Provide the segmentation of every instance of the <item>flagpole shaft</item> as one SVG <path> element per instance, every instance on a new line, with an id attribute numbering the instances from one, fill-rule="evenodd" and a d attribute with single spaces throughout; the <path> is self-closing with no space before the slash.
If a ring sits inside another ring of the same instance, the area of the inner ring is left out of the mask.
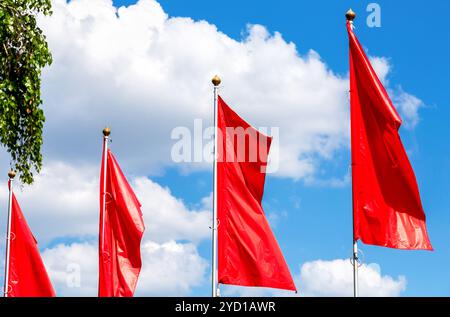
<path id="1" fill-rule="evenodd" d="M 354 296 L 355 298 L 358 297 L 359 293 L 358 286 L 358 248 L 357 241 L 354 241 L 353 246 L 353 290 Z"/>
<path id="2" fill-rule="evenodd" d="M 218 225 L 217 216 L 217 161 L 218 137 L 217 139 L 218 131 L 218 85 L 214 84 L 214 127 L 215 131 L 214 136 L 214 153 L 213 176 L 213 212 L 212 235 L 212 297 L 218 297 L 217 268 L 217 252 L 218 234 L 217 230 Z"/>
<path id="3" fill-rule="evenodd" d="M 211 279 L 212 285 L 212 297 L 218 297 L 218 280 L 217 276 L 218 272 L 217 264 L 218 258 L 217 250 L 218 246 L 218 232 L 217 199 L 217 169 L 218 147 L 218 87 L 221 81 L 217 74 L 212 80 L 214 87 L 214 152 L 213 175 L 213 210 L 212 233 L 212 275 Z"/>
<path id="4" fill-rule="evenodd" d="M 107 156 L 109 135 L 110 131 L 108 127 L 103 130 L 103 163 L 102 161 L 103 167 L 103 173 L 102 186 L 103 190 L 102 195 L 102 206 L 103 204 L 102 211 L 102 236 L 101 234 L 102 239 L 101 244 L 102 250 L 103 252 L 104 246 L 105 228 L 106 206 L 106 191 L 107 169 Z"/>
<path id="5" fill-rule="evenodd" d="M 358 279 L 358 247 L 357 240 L 355 237 L 354 202 L 353 200 L 354 194 L 353 181 L 352 183 L 352 216 L 353 238 L 353 251 L 352 255 L 353 273 L 353 295 L 355 298 L 358 297 L 359 290 Z M 353 21 L 356 15 L 351 9 L 346 13 L 346 18 L 350 23 L 353 28 Z M 350 109 L 351 107 L 351 90 L 349 90 L 349 97 Z M 352 175 L 353 173 L 353 155 L 352 157 Z"/>
<path id="6" fill-rule="evenodd" d="M 354 192 L 353 181 L 352 183 L 352 218 L 353 240 L 353 250 L 352 254 L 353 276 L 353 295 L 355 298 L 358 297 L 359 290 L 358 281 L 358 247 L 357 240 L 355 237 L 355 227 L 354 202 L 353 200 L 354 196 Z M 351 91 L 349 91 L 349 101 L 351 101 Z M 353 157 L 352 159 L 352 178 L 353 176 Z"/>
<path id="7" fill-rule="evenodd" d="M 358 297 L 359 292 L 358 277 L 358 247 L 357 240 L 355 236 L 354 202 L 353 200 L 354 194 L 353 181 L 352 183 L 352 216 L 353 238 L 353 252 L 352 256 L 353 272 L 353 295 L 355 298 Z M 352 11 L 354 10 L 349 9 L 346 14 L 346 19 L 350 24 L 353 29 L 353 21 L 357 15 Z M 350 109 L 351 107 L 351 90 L 349 90 L 349 97 Z M 353 155 L 352 157 L 352 175 L 353 173 Z"/>
<path id="8" fill-rule="evenodd" d="M 12 211 L 12 196 L 13 192 L 12 183 L 14 176 L 13 172 L 11 172 L 7 175 L 9 175 L 9 194 L 8 207 L 7 224 L 6 249 L 5 264 L 4 287 L 4 297 L 8 297 L 9 287 L 9 278 L 10 254 L 11 232 L 11 223 L 12 219 L 11 215 Z"/>

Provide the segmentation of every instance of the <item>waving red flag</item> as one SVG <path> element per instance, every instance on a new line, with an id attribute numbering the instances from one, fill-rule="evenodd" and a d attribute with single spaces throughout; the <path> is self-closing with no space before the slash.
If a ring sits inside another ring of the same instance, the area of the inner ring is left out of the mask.
<path id="1" fill-rule="evenodd" d="M 422 206 L 415 176 L 401 141 L 398 131 L 402 122 L 387 93 L 374 71 L 358 40 L 352 30 L 351 23 L 347 22 L 350 45 L 350 85 L 351 107 L 352 170 L 354 217 L 354 236 L 355 240 L 361 239 L 364 243 L 369 244 L 401 249 L 421 249 L 432 250 L 425 224 L 425 216 Z"/>
<path id="2" fill-rule="evenodd" d="M 25 219 L 14 194 L 12 194 L 11 217 L 11 224 L 9 262 L 7 294 L 8 297 L 54 297 L 55 293 L 40 255 L 36 240 L 33 235 Z"/>
<path id="3" fill-rule="evenodd" d="M 134 293 L 141 268 L 141 262 L 140 245 L 144 230 L 144 224 L 139 202 L 132 189 L 128 183 L 111 151 L 107 150 L 106 161 L 106 172 L 104 169 L 105 164 L 102 164 L 101 177 L 102 181 L 106 175 L 106 188 L 101 181 L 100 192 L 100 223 L 99 256 L 99 297 L 131 297 Z"/>
<path id="4" fill-rule="evenodd" d="M 281 251 L 266 219 L 261 203 L 263 196 L 267 158 L 271 142 L 271 138 L 260 133 L 237 115 L 219 96 L 218 103 L 218 152 L 219 156 L 217 164 L 218 252 L 218 283 L 246 286 L 256 286 L 277 288 L 291 290 L 296 290 L 294 283 Z"/>

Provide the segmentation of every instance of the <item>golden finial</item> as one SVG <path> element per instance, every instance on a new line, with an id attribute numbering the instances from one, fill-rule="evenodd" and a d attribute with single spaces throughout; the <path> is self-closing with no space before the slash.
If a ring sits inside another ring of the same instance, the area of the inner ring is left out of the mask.
<path id="1" fill-rule="evenodd" d="M 12 169 L 8 172 L 8 176 L 10 179 L 14 179 L 16 175 L 15 171 L 12 170 Z"/>
<path id="2" fill-rule="evenodd" d="M 110 135 L 111 131 L 109 127 L 105 127 L 103 130 L 103 134 L 106 138 L 107 137 Z"/>
<path id="3" fill-rule="evenodd" d="M 221 82 L 221 80 L 219 76 L 217 75 L 216 75 L 212 78 L 212 82 L 214 86 L 219 86 Z"/>
<path id="4" fill-rule="evenodd" d="M 356 17 L 356 13 L 350 8 L 346 13 L 345 15 L 347 20 L 349 21 L 353 21 Z"/>

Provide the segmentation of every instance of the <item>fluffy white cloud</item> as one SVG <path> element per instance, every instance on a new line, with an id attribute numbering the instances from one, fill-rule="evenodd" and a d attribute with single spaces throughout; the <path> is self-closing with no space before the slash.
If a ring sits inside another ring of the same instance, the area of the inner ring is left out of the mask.
<path id="1" fill-rule="evenodd" d="M 60 244 L 52 248 L 46 249 L 42 253 L 42 257 L 53 285 L 58 296 L 97 296 L 98 270 L 98 251 L 97 246 L 87 243 L 74 243 L 69 245 Z"/>
<path id="2" fill-rule="evenodd" d="M 299 276 L 295 279 L 299 289 L 300 295 L 305 296 L 353 296 L 353 269 L 348 259 L 336 259 L 329 261 L 320 260 L 304 263 L 301 268 Z M 378 264 L 363 264 L 359 269 L 359 292 L 360 296 L 399 296 L 401 292 L 405 290 L 406 286 L 406 279 L 403 275 L 396 278 L 386 275 L 382 275 L 381 270 Z"/>
<path id="3" fill-rule="evenodd" d="M 31 228 L 40 243 L 41 249 L 52 241 L 67 241 L 71 239 L 84 242 L 58 244 L 49 248 L 44 248 L 42 255 L 52 280 L 59 295 L 64 296 L 95 296 L 97 292 L 98 267 L 97 242 L 99 212 L 98 189 L 99 172 L 97 167 L 87 166 L 74 167 L 60 162 L 50 162 L 36 178 L 34 185 L 15 190 L 19 202 Z M 183 202 L 172 195 L 169 189 L 161 186 L 147 178 L 130 176 L 130 182 L 142 205 L 146 228 L 141 249 L 143 264 L 142 272 L 136 295 L 188 295 L 192 289 L 205 281 L 205 273 L 208 267 L 207 261 L 200 256 L 197 250 L 197 244 L 211 235 L 209 230 L 211 215 L 210 207 L 203 204 L 207 197 L 200 202 L 201 210 L 188 209 Z M 7 186 L 0 186 L 0 206 L 7 206 Z M 4 236 L 4 225 L 0 229 L 0 235 Z M 175 242 L 178 240 L 188 241 L 183 243 Z"/>
<path id="4" fill-rule="evenodd" d="M 383 85 L 387 85 L 388 84 L 387 77 L 391 69 L 391 66 L 388 59 L 385 57 L 383 57 L 369 56 L 370 62 L 378 77 L 383 84 Z"/>
<path id="5" fill-rule="evenodd" d="M 72 237 L 76 236 L 81 237 L 95 234 L 98 229 L 99 189 L 98 185 L 99 171 L 93 167 L 82 165 L 76 167 L 59 162 L 54 162 L 46 165 L 40 174 L 36 176 L 35 183 L 31 186 L 18 187 L 15 183 L 15 194 L 31 228 L 42 245 L 57 237 Z M 6 186 L 0 186 L 0 204 L 6 207 L 8 198 Z M 0 226 L 0 233 L 5 229 Z"/>
<path id="6" fill-rule="evenodd" d="M 58 162 L 50 162 L 43 170 L 41 174 L 37 176 L 33 186 L 26 186 L 21 189 L 16 187 L 16 195 L 31 227 L 43 246 L 55 238 L 68 237 L 92 237 L 98 235 L 99 203 L 99 172 L 98 167 L 86 166 L 74 166 Z M 129 180 L 142 205 L 142 210 L 146 224 L 146 231 L 145 236 L 153 241 L 162 242 L 173 240 L 188 240 L 196 243 L 209 237 L 210 231 L 211 212 L 206 208 L 195 210 L 189 209 L 182 201 L 171 194 L 169 189 L 165 188 L 145 177 L 135 177 L 131 176 Z M 7 206 L 7 186 L 0 186 L 0 205 Z M 0 232 L 5 231 L 2 225 Z"/>
<path id="7" fill-rule="evenodd" d="M 178 243 L 172 241 L 161 244 L 149 241 L 142 246 L 143 266 L 136 293 L 137 296 L 184 296 L 189 295 L 193 288 L 203 285 L 207 280 L 207 274 L 210 263 L 200 256 L 195 245 L 190 243 L 186 244 Z"/>
<path id="8" fill-rule="evenodd" d="M 405 128 L 410 129 L 415 128 L 419 121 L 419 109 L 425 106 L 423 101 L 415 96 L 406 92 L 401 88 L 399 87 L 395 89 L 388 89 L 388 92 L 391 97 L 392 101 L 399 112 L 402 118 Z M 391 70 L 392 66 L 387 58 L 383 57 L 370 57 L 370 60 L 373 67 L 379 78 L 384 85 L 388 85 L 388 81 L 387 77 Z"/>
<path id="9" fill-rule="evenodd" d="M 53 64 L 44 71 L 43 80 L 44 109 L 47 117 L 45 130 L 44 157 L 48 160 L 91 164 L 100 158 L 101 128 L 106 125 L 112 126 L 115 151 L 119 154 L 126 169 L 139 175 L 148 175 L 161 172 L 164 167 L 173 165 L 170 150 L 175 141 L 170 138 L 171 129 L 180 126 L 193 127 L 194 118 L 203 119 L 205 128 L 212 120 L 212 93 L 210 79 L 216 72 L 224 78 L 224 86 L 221 92 L 234 109 L 256 127 L 280 127 L 280 142 L 272 146 L 271 157 L 278 160 L 278 176 L 310 179 L 314 176 L 321 159 L 331 159 L 335 150 L 348 145 L 348 78 L 334 74 L 313 50 L 303 56 L 299 54 L 294 43 L 286 42 L 280 33 L 271 33 L 261 25 L 250 25 L 242 40 L 234 40 L 206 21 L 194 21 L 189 18 L 169 17 L 156 0 L 141 0 L 137 4 L 116 9 L 110 0 L 53 0 L 54 14 L 39 21 L 47 36 L 54 59 Z M 384 82 L 391 68 L 387 57 L 371 57 L 372 63 Z M 417 101 L 404 95 L 399 106 L 416 123 Z M 210 164 L 176 164 L 183 169 L 210 168 Z"/>
<path id="10" fill-rule="evenodd" d="M 403 121 L 406 128 L 411 129 L 415 128 L 419 121 L 419 109 L 425 106 L 422 100 L 410 94 L 405 92 L 401 89 L 399 89 L 399 92 L 394 96 L 393 101 L 395 105 L 402 115 Z"/>
<path id="11" fill-rule="evenodd" d="M 257 127 L 280 127 L 280 150 L 273 148 L 272 157 L 280 156 L 280 169 L 277 175 L 298 178 L 314 173 L 318 157 L 330 158 L 333 151 L 346 143 L 348 118 L 347 111 L 347 81 L 333 73 L 313 50 L 304 56 L 299 55 L 294 44 L 286 42 L 279 33 L 270 34 L 262 25 L 249 26 L 245 38 L 237 41 L 220 32 L 215 26 L 205 21 L 194 21 L 188 18 L 169 17 L 155 0 L 141 0 L 135 5 L 116 9 L 110 0 L 53 0 L 53 17 L 40 19 L 40 24 L 46 33 L 55 61 L 44 73 L 43 88 L 44 106 L 47 116 L 45 138 L 45 154 L 56 160 L 87 161 L 98 160 L 101 128 L 105 125 L 112 125 L 114 146 L 128 169 L 139 174 L 159 172 L 161 167 L 172 165 L 170 150 L 174 141 L 170 139 L 170 131 L 177 126 L 192 127 L 194 118 L 202 118 L 206 127 L 212 120 L 212 89 L 210 81 L 213 74 L 218 73 L 224 78 L 223 96 L 242 116 Z M 210 168 L 210 164 L 191 164 L 188 168 Z M 67 129 L 69 124 L 77 129 Z"/>
<path id="12" fill-rule="evenodd" d="M 303 296 L 301 297 L 321 296 L 342 297 L 353 296 L 353 269 L 348 259 L 336 259 L 330 261 L 318 260 L 304 263 L 300 269 L 300 273 L 294 277 L 295 283 L 298 289 L 298 294 L 288 291 L 279 290 L 264 288 L 251 288 L 227 286 L 223 286 L 223 294 L 230 296 L 254 296 L 258 297 L 271 296 Z M 359 269 L 359 296 L 368 297 L 391 297 L 400 296 L 401 292 L 406 289 L 406 279 L 403 275 L 396 278 L 386 275 L 382 275 L 380 266 L 374 262 L 370 264 L 363 264 Z"/>
<path id="13" fill-rule="evenodd" d="M 147 178 L 139 177 L 134 180 L 133 185 L 136 193 L 140 200 L 146 223 L 146 236 L 153 241 L 162 242 L 175 239 L 176 240 L 189 239 L 190 241 L 197 242 L 210 236 L 210 232 L 209 228 L 212 220 L 211 216 L 212 214 L 211 209 L 195 210 L 189 210 L 181 200 L 172 196 L 168 188 L 164 188 Z"/>
<path id="14" fill-rule="evenodd" d="M 195 244 L 183 244 L 172 241 L 161 244 L 150 241 L 143 243 L 141 252 L 143 264 L 135 295 L 158 296 L 170 295 L 175 296 L 188 295 L 193 287 L 199 286 L 205 281 L 208 264 L 198 253 Z M 45 250 L 42 255 L 52 282 L 59 296 L 97 296 L 98 274 L 98 254 L 96 245 L 87 243 L 75 243 L 68 245 L 61 244 Z"/>

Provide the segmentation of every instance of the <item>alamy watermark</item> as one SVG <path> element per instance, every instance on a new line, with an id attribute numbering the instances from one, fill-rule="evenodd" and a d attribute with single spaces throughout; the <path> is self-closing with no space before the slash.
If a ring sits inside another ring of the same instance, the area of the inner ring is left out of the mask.
<path id="1" fill-rule="evenodd" d="M 369 13 L 366 19 L 366 23 L 369 28 L 377 28 L 381 27 L 381 6 L 377 3 L 369 3 L 366 8 L 366 11 Z"/>
<path id="2" fill-rule="evenodd" d="M 217 162 L 240 162 L 257 163 L 260 167 L 260 172 L 273 173 L 278 170 L 279 140 L 279 127 L 259 127 L 257 130 L 252 127 L 245 128 L 241 127 L 226 127 L 224 130 L 218 129 L 217 138 Z M 214 134 L 215 130 L 213 126 L 203 127 L 203 119 L 194 119 L 193 129 L 186 127 L 177 127 L 172 130 L 170 139 L 175 140 L 171 150 L 171 158 L 176 163 L 212 163 L 214 160 Z"/>
<path id="3" fill-rule="evenodd" d="M 69 263 L 66 268 L 66 286 L 69 288 L 80 288 L 81 286 L 81 266 L 77 263 Z"/>

